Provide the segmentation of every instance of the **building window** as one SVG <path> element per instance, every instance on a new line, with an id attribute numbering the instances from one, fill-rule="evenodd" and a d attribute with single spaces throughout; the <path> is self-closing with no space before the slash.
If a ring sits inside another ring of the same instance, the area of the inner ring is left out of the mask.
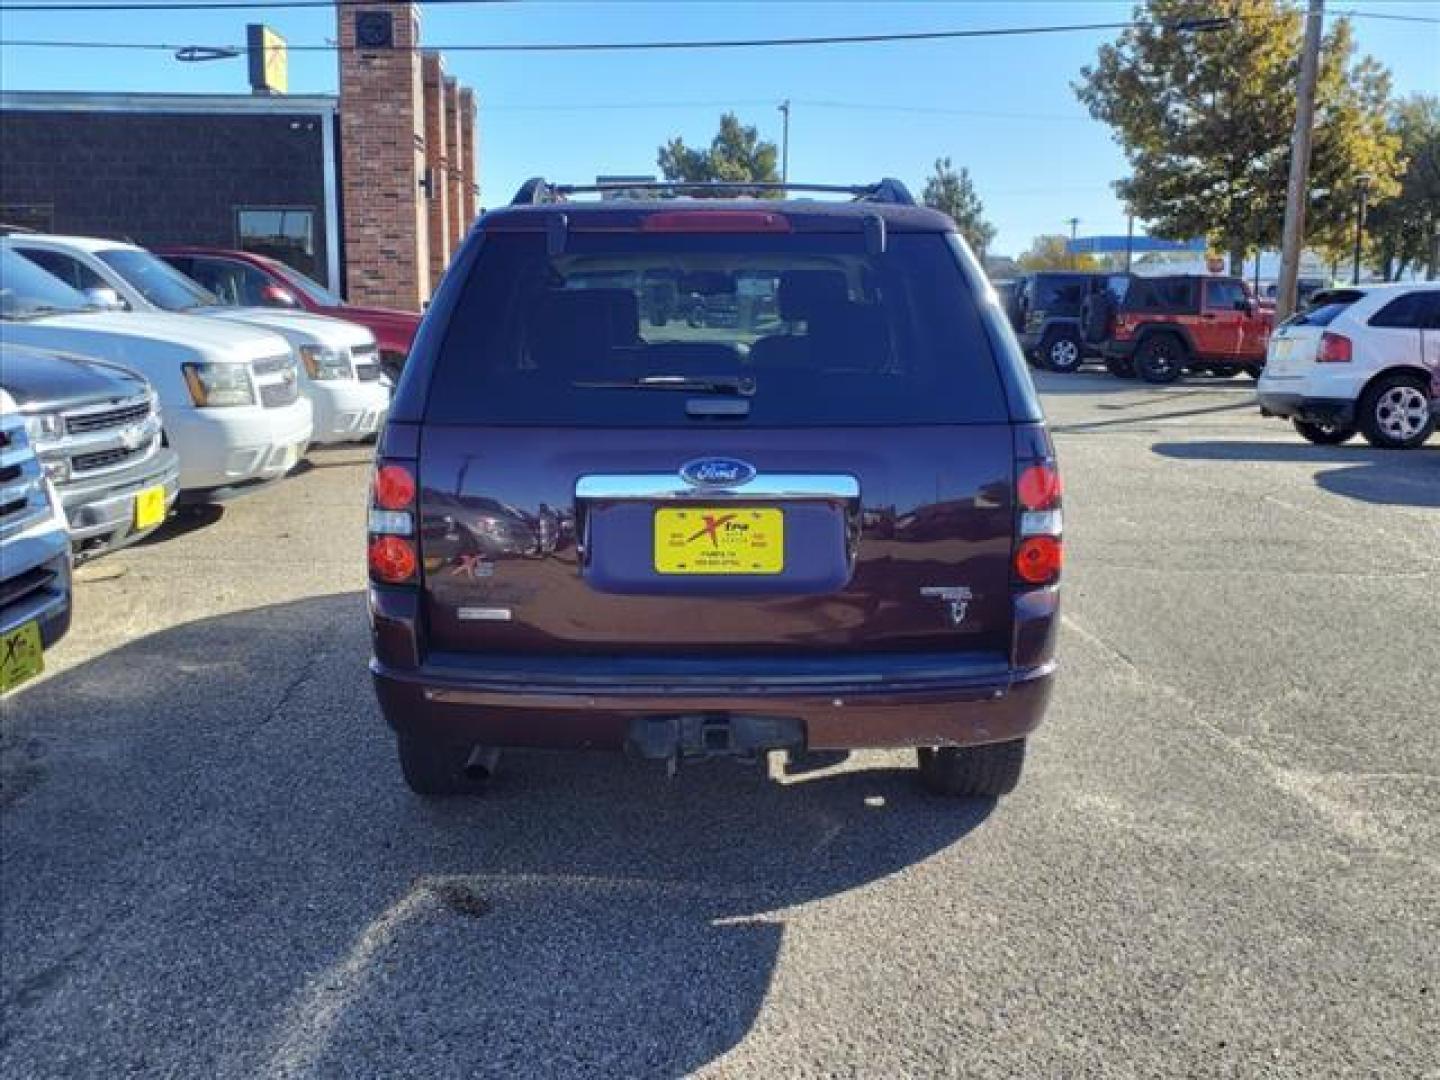
<path id="1" fill-rule="evenodd" d="M 309 208 L 236 208 L 237 248 L 271 257 L 314 277 L 320 269 L 317 264 L 314 237 L 315 210 Z"/>

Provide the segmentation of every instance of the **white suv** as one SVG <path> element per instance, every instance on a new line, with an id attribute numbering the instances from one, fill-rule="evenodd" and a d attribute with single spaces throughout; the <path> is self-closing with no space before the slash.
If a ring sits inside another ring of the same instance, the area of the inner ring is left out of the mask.
<path id="1" fill-rule="evenodd" d="M 1293 317 L 1273 332 L 1257 394 L 1263 415 L 1290 418 L 1299 434 L 1315 444 L 1335 445 L 1349 440 L 1358 430 L 1373 447 L 1408 448 L 1424 444 L 1437 423 L 1429 408 L 1430 384 L 1440 370 L 1440 281 L 1336 288 L 1314 294 L 1307 309 Z"/>
<path id="2" fill-rule="evenodd" d="M 299 394 L 296 363 L 286 339 L 251 326 L 165 314 L 105 311 L 16 252 L 0 244 L 0 340 L 114 362 L 138 372 L 151 383 L 162 405 L 164 438 L 180 457 L 179 487 L 184 501 L 212 501 L 257 483 L 280 478 L 298 463 L 310 441 L 313 417 L 309 400 Z"/>
<path id="3" fill-rule="evenodd" d="M 345 442 L 370 437 L 382 426 L 389 407 L 390 387 L 382 378 L 376 337 L 367 328 L 339 319 L 303 312 L 227 305 L 165 261 L 142 248 L 126 243 L 94 238 L 31 234 L 9 236 L 4 242 L 69 285 L 106 304 L 126 310 L 196 315 L 250 324 L 285 336 L 300 360 L 300 387 L 314 407 L 313 443 Z"/>

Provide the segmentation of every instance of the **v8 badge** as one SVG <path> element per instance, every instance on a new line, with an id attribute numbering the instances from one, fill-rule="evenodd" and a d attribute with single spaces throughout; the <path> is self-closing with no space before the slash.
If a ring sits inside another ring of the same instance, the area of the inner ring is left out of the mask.
<path id="1" fill-rule="evenodd" d="M 946 604 L 948 621 L 952 627 L 958 627 L 963 624 L 968 613 L 968 604 L 973 598 L 973 592 L 966 586 L 927 586 L 920 589 L 920 596 L 938 599 Z"/>

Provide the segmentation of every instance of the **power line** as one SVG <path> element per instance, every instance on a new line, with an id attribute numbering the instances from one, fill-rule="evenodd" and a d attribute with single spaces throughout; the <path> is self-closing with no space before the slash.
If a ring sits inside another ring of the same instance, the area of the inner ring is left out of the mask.
<path id="1" fill-rule="evenodd" d="M 149 2 L 106 3 L 102 2 L 71 2 L 63 0 L 58 3 L 29 2 L 0 4 L 0 14 L 11 12 L 79 13 L 118 12 L 292 9 L 351 7 L 372 5 L 372 0 L 211 0 L 153 0 Z M 412 0 L 417 3 L 427 5 L 477 5 L 515 2 L 515 0 Z"/>
<path id="2" fill-rule="evenodd" d="M 1144 24 L 1127 21 L 911 32 L 904 33 L 812 36 L 806 37 L 628 42 L 513 43 L 479 44 L 440 44 L 415 46 L 414 51 L 497 53 L 585 52 L 721 49 L 888 43 L 1024 36 L 1118 30 Z M 22 47 L 85 48 L 108 48 L 134 50 L 172 49 L 177 46 L 153 43 L 90 41 L 0 40 L 0 44 Z M 401 49 L 377 50 L 328 43 L 322 45 L 288 44 L 289 52 L 384 51 L 405 51 Z M 156 6 L 146 10 L 169 10 Z M 12 9 L 0 6 L 0 13 Z"/>
<path id="3" fill-rule="evenodd" d="M 1384 12 L 1363 11 L 1351 9 L 1334 13 L 1340 16 L 1350 18 L 1359 18 L 1432 25 L 1440 25 L 1440 17 L 1435 17 Z"/>

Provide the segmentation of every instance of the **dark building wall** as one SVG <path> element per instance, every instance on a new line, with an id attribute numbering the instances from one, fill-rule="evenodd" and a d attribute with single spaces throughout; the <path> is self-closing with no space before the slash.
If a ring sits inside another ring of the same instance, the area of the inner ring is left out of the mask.
<path id="1" fill-rule="evenodd" d="M 282 115 L 182 114 L 6 110 L 0 117 L 0 217 L 13 208 L 54 208 L 50 226 L 56 232 L 130 239 L 140 244 L 187 243 L 237 247 L 236 210 L 242 207 L 293 207 L 313 210 L 315 276 L 323 281 L 328 277 L 322 117 L 314 114 Z"/>

